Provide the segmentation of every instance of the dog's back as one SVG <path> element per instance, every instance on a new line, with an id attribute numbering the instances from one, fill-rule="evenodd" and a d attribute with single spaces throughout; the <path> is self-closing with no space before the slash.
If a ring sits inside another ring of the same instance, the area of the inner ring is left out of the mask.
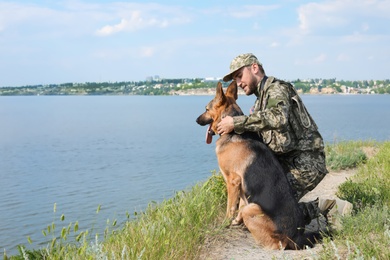
<path id="1" fill-rule="evenodd" d="M 254 155 L 254 161 L 248 166 L 244 175 L 244 179 L 246 190 L 246 194 L 249 203 L 253 203 L 259 205 L 263 212 L 271 218 L 276 227 L 274 234 L 281 241 L 286 241 L 288 248 L 303 247 L 302 239 L 300 238 L 303 234 L 305 225 L 303 215 L 294 196 L 283 170 L 277 159 L 267 146 L 260 142 L 249 139 L 246 139 L 246 145 Z"/>

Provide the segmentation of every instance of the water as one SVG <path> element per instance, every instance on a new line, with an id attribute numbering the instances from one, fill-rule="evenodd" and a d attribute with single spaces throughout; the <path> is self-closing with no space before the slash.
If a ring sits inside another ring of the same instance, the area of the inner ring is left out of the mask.
<path id="1" fill-rule="evenodd" d="M 303 98 L 305 104 L 316 122 L 325 141 L 331 143 L 336 141 L 351 140 L 366 140 L 370 139 L 379 141 L 390 140 L 390 95 L 336 95 L 314 96 L 304 95 Z"/>
<path id="2" fill-rule="evenodd" d="M 171 96 L 167 97 L 121 96 L 44 96 L 40 97 L 0 97 L 0 249 L 6 249 L 8 254 L 16 253 L 16 245 L 23 244 L 30 248 L 43 247 L 51 237 L 44 237 L 40 232 L 55 220 L 58 228 L 78 221 L 81 230 L 93 228 L 97 233 L 106 228 L 106 219 L 117 220 L 120 225 L 126 218 L 126 212 L 132 215 L 137 211 L 143 211 L 148 203 L 172 197 L 175 193 L 207 179 L 213 170 L 218 168 L 213 145 L 206 145 L 204 139 L 206 128 L 198 126 L 194 121 L 203 111 L 211 96 Z M 346 140 L 375 140 L 382 141 L 390 139 L 390 95 L 356 96 L 306 96 L 303 100 L 317 123 L 326 142 Z M 254 97 L 239 96 L 239 103 L 245 112 L 254 104 Z M 32 237 L 33 245 L 28 245 L 26 236 Z M 101 211 L 96 215 L 97 205 L 101 205 Z M 63 222 L 59 220 L 62 213 L 66 216 Z M 57 206 L 57 212 L 53 212 L 54 202 Z"/>

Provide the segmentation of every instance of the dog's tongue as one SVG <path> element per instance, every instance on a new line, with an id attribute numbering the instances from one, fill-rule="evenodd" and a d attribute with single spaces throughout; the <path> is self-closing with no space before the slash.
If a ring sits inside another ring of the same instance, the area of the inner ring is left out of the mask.
<path id="1" fill-rule="evenodd" d="M 206 132 L 206 143 L 209 144 L 212 142 L 212 132 L 211 128 L 212 124 L 209 124 L 208 128 Z"/>

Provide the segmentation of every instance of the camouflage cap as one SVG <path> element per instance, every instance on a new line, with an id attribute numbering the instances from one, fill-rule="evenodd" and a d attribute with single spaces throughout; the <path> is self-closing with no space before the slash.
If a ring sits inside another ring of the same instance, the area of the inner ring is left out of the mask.
<path id="1" fill-rule="evenodd" d="M 227 82 L 233 79 L 233 77 L 232 77 L 235 72 L 245 66 L 248 66 L 253 64 L 256 63 L 262 66 L 262 65 L 258 60 L 256 56 L 251 53 L 247 53 L 245 54 L 241 54 L 237 56 L 237 57 L 233 59 L 230 65 L 230 71 L 227 75 L 223 77 L 223 81 Z"/>

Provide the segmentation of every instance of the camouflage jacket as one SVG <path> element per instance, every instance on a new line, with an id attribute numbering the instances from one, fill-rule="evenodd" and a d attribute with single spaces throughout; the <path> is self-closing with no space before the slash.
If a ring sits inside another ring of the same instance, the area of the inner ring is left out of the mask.
<path id="1" fill-rule="evenodd" d="M 282 154 L 294 151 L 324 150 L 324 145 L 323 140 L 318 130 L 317 126 L 305 107 L 301 99 L 294 88 L 291 84 L 274 78 L 269 76 L 262 87 L 260 82 L 255 93 L 257 97 L 254 107 L 253 113 L 248 116 L 240 116 L 234 117 L 234 131 L 239 134 L 246 131 L 257 132 L 262 136 L 265 144 L 277 154 Z"/>

